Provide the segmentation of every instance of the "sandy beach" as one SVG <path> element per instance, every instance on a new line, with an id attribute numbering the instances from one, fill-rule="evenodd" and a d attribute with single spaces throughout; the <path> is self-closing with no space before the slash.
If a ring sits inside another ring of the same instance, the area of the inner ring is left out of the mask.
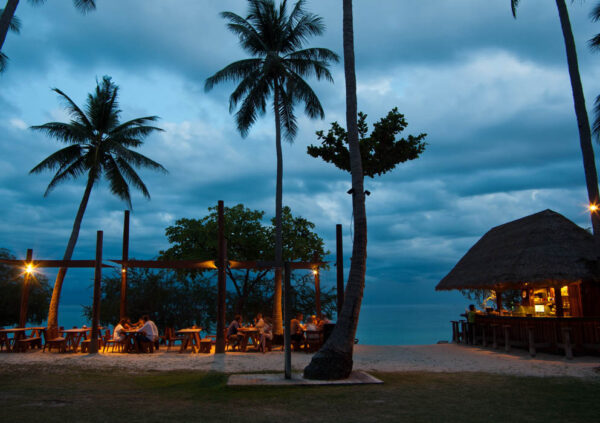
<path id="1" fill-rule="evenodd" d="M 479 372 L 499 374 L 533 376 L 537 377 L 564 376 L 583 378 L 600 378 L 600 357 L 578 357 L 570 361 L 559 355 L 539 354 L 535 358 L 531 358 L 526 351 L 516 350 L 506 353 L 495 350 L 451 344 L 396 346 L 380 346 L 356 345 L 354 357 L 356 370 L 391 372 L 420 371 L 443 372 Z M 100 369 L 105 368 L 120 368 L 130 371 L 141 371 L 199 370 L 231 373 L 265 371 L 283 371 L 284 355 L 280 350 L 264 354 L 253 352 L 244 353 L 234 352 L 223 355 L 179 353 L 174 349 L 168 352 L 164 347 L 153 354 L 137 354 L 101 353 L 96 355 L 82 354 L 65 354 L 42 352 L 38 351 L 18 354 L 6 353 L 0 354 L 0 366 L 7 367 L 25 365 L 76 366 Z M 300 371 L 310 362 L 311 354 L 299 353 L 292 353 L 292 365 L 295 371 Z"/>

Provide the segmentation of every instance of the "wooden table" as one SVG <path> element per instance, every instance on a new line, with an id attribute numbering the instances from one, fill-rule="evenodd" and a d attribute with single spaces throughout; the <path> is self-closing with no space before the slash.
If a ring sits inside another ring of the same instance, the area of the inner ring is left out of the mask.
<path id="1" fill-rule="evenodd" d="M 92 330 L 92 328 L 74 328 L 60 331 L 65 335 L 66 341 L 67 351 L 76 352 L 82 339 L 87 332 Z"/>
<path id="2" fill-rule="evenodd" d="M 10 338 L 6 337 L 7 343 L 7 351 L 13 351 L 17 341 L 23 339 L 27 338 L 26 331 L 32 330 L 32 334 L 41 337 L 41 333 L 39 333 L 47 328 L 43 327 L 27 327 L 25 328 L 16 328 L 0 329 L 0 334 L 7 335 L 12 333 L 14 337 Z"/>
<path id="3" fill-rule="evenodd" d="M 139 352 L 139 350 L 135 337 L 138 333 L 138 329 L 127 329 L 122 332 L 126 335 L 126 337 L 124 341 L 124 351 L 125 353 L 132 352 Z"/>
<path id="4" fill-rule="evenodd" d="M 183 329 L 176 331 L 177 334 L 181 334 L 185 336 L 185 338 L 182 342 L 181 347 L 179 352 L 181 353 L 187 350 L 188 345 L 191 347 L 192 351 L 197 353 L 200 352 L 201 346 L 200 333 L 202 330 L 202 328 L 186 328 L 188 329 Z"/>
<path id="5" fill-rule="evenodd" d="M 248 342 L 250 340 L 252 340 L 252 344 L 258 351 L 259 337 L 259 329 L 252 327 L 243 327 L 238 329 L 238 333 L 244 336 L 240 342 L 240 350 L 244 352 L 247 350 Z"/>

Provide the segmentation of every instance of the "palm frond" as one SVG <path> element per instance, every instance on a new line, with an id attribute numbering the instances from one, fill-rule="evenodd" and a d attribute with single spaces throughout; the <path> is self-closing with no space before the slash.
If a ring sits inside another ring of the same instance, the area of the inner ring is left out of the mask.
<path id="1" fill-rule="evenodd" d="M 92 134 L 89 129 L 78 122 L 72 121 L 71 123 L 55 122 L 49 122 L 42 125 L 31 126 L 30 129 L 42 132 L 51 137 L 66 143 L 85 143 Z"/>
<path id="2" fill-rule="evenodd" d="M 280 89 L 279 96 L 279 104 L 274 107 L 278 107 L 281 123 L 284 130 L 284 138 L 291 144 L 297 133 L 297 120 L 294 114 L 294 101 L 293 94 L 288 94 L 286 90 Z"/>
<path id="3" fill-rule="evenodd" d="M 67 167 L 71 163 L 80 158 L 82 154 L 82 150 L 80 145 L 71 145 L 55 152 L 40 162 L 40 163 L 30 170 L 30 174 L 40 173 L 45 170 L 54 170 L 54 169 Z"/>
<path id="4" fill-rule="evenodd" d="M 516 10 L 518 6 L 520 0 L 511 0 L 511 7 L 512 13 L 514 18 L 516 18 Z"/>
<path id="5" fill-rule="evenodd" d="M 328 63 L 321 61 L 316 60 L 296 59 L 287 59 L 285 62 L 286 66 L 293 72 L 304 77 L 314 75 L 319 80 L 324 79 L 330 82 L 334 82 L 331 74 L 328 68 Z"/>
<path id="6" fill-rule="evenodd" d="M 305 113 L 311 118 L 324 118 L 324 111 L 320 102 L 316 94 L 305 80 L 298 75 L 291 72 L 288 77 L 288 86 L 287 91 L 293 93 L 294 98 L 304 103 L 305 107 Z"/>
<path id="7" fill-rule="evenodd" d="M 209 91 L 217 84 L 222 82 L 235 81 L 245 78 L 250 74 L 258 70 L 262 66 L 263 60 L 262 59 L 251 59 L 246 59 L 234 62 L 217 72 L 206 80 L 204 87 L 205 91 Z"/>
<path id="8" fill-rule="evenodd" d="M 229 20 L 227 27 L 231 32 L 238 36 L 241 42 L 243 48 L 251 54 L 254 55 L 264 54 L 268 50 L 266 45 L 264 44 L 263 39 L 253 26 L 245 19 L 234 13 L 230 12 L 222 12 L 221 15 L 224 18 Z"/>
<path id="9" fill-rule="evenodd" d="M 270 86 L 264 77 L 256 84 L 255 84 L 243 101 L 241 107 L 235 115 L 238 130 L 243 137 L 247 136 L 249 129 L 255 122 L 258 114 L 264 114 L 266 110 L 266 100 L 270 91 Z"/>
<path id="10" fill-rule="evenodd" d="M 115 160 L 111 155 L 107 155 L 104 164 L 104 174 L 109 183 L 109 187 L 112 193 L 126 202 L 131 209 L 131 200 L 129 188 L 127 182 L 123 176 Z"/>
<path id="11" fill-rule="evenodd" d="M 74 179 L 81 175 L 85 173 L 87 169 L 85 162 L 85 156 L 82 156 L 67 166 L 61 166 L 49 184 L 44 194 L 44 197 L 48 196 L 51 191 L 59 184 L 65 181 L 70 179 Z"/>
<path id="12" fill-rule="evenodd" d="M 76 9 L 80 11 L 81 13 L 85 14 L 90 11 L 95 10 L 96 8 L 95 0 L 73 0 L 74 5 Z"/>
<path id="13" fill-rule="evenodd" d="M 6 70 L 8 63 L 8 58 L 4 53 L 0 52 L 0 73 L 4 72 Z"/>
<path id="14" fill-rule="evenodd" d="M 18 34 L 20 33 L 21 25 L 22 27 L 21 20 L 15 15 L 14 14 L 9 22 L 9 26 L 8 29 L 13 32 Z M 5 9 L 1 8 L 0 9 L 0 15 L 2 15 Z"/>
<path id="15" fill-rule="evenodd" d="M 53 90 L 61 96 L 64 103 L 68 112 L 74 119 L 76 121 L 86 126 L 90 130 L 93 128 L 92 125 L 85 114 L 70 97 L 58 88 L 53 88 Z"/>
<path id="16" fill-rule="evenodd" d="M 151 197 L 149 192 L 147 188 L 135 170 L 131 167 L 129 163 L 124 160 L 120 158 L 117 158 L 117 163 L 122 173 L 128 182 L 140 191 L 141 191 L 145 198 L 150 199 Z"/>
<path id="17" fill-rule="evenodd" d="M 119 143 L 107 141 L 107 145 L 109 146 L 109 150 L 117 157 L 117 160 L 122 160 L 136 167 L 142 167 L 149 168 L 153 170 L 159 171 L 166 174 L 168 172 L 160 163 L 156 162 L 149 158 L 139 153 L 129 149 L 125 147 Z"/>
<path id="18" fill-rule="evenodd" d="M 593 8 L 589 15 L 591 20 L 595 22 L 598 22 L 596 21 L 600 20 L 600 3 Z"/>
<path id="19" fill-rule="evenodd" d="M 252 73 L 248 75 L 241 81 L 233 92 L 230 96 L 229 101 L 229 112 L 232 113 L 238 103 L 247 93 L 251 91 L 256 84 L 260 83 L 263 76 L 261 70 L 257 70 Z"/>

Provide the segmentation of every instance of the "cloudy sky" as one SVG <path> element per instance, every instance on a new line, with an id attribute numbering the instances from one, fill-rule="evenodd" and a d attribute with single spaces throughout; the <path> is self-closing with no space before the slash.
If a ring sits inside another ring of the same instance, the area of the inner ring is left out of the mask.
<path id="1" fill-rule="evenodd" d="M 591 225 L 585 212 L 586 192 L 562 36 L 554 1 L 523 0 L 516 21 L 511 14 L 509 0 L 356 0 L 354 14 L 359 109 L 367 113 L 370 125 L 396 106 L 405 114 L 411 135 L 426 132 L 428 147 L 422 157 L 383 176 L 366 180 L 369 235 L 365 304 L 388 304 L 462 302 L 456 293 L 436 293 L 433 288 L 477 239 L 493 226 L 551 207 L 586 228 Z M 225 9 L 243 15 L 247 9 L 244 0 L 97 0 L 98 10 L 83 16 L 66 0 L 35 7 L 23 1 L 16 12 L 24 24 L 20 35 L 9 34 L 3 50 L 11 59 L 0 81 L 0 245 L 22 258 L 29 247 L 37 258 L 61 259 L 84 187 L 82 180 L 62 185 L 44 199 L 43 194 L 52 174 L 28 175 L 28 170 L 62 145 L 27 127 L 67 118 L 52 87 L 59 87 L 82 106 L 96 79 L 109 74 L 120 87 L 122 119 L 158 114 L 164 133 L 149 137 L 140 152 L 163 164 L 170 172 L 167 176 L 142 172 L 153 199 L 149 202 L 137 193 L 133 198 L 130 256 L 148 260 L 168 246 L 163 230 L 181 217 L 200 218 L 220 199 L 230 206 L 240 203 L 274 215 L 275 159 L 273 116 L 269 113 L 259 120 L 245 140 L 241 138 L 228 111 L 228 97 L 234 86 L 225 84 L 206 94 L 203 90 L 204 80 L 227 64 L 246 57 L 218 14 Z M 335 223 L 343 223 L 346 263 L 349 267 L 351 208 L 349 175 L 306 154 L 307 145 L 316 143 L 315 131 L 328 128 L 333 120 L 345 124 L 343 65 L 332 67 L 335 84 L 310 80 L 326 111 L 325 121 L 310 121 L 298 110 L 300 131 L 294 143 L 284 145 L 284 205 L 315 223 L 329 250 L 335 251 Z M 94 188 L 74 258 L 93 258 L 96 230 L 104 229 L 105 257 L 119 258 L 124 204 L 109 193 L 105 183 Z M 600 56 L 588 50 L 586 41 L 600 31 L 600 25 L 589 22 L 588 14 L 595 1 L 569 3 L 589 111 L 600 88 Z M 309 46 L 327 47 L 342 55 L 341 1 L 307 0 L 307 9 L 322 16 L 328 29 L 323 37 L 310 39 Z M 90 303 L 90 271 L 70 272 L 64 287 L 64 302 L 74 304 Z M 324 283 L 335 284 L 335 273 L 324 275 Z"/>

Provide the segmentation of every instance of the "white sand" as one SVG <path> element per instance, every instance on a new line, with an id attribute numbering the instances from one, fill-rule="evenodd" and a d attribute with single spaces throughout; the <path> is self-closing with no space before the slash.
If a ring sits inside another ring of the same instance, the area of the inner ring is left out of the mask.
<path id="1" fill-rule="evenodd" d="M 380 346 L 356 345 L 354 356 L 354 370 L 394 372 L 415 371 L 452 372 L 480 372 L 515 375 L 540 376 L 568 376 L 590 378 L 600 378 L 600 357 L 578 357 L 570 361 L 559 355 L 539 354 L 534 358 L 529 357 L 526 351 L 514 350 L 507 354 L 496 350 L 450 344 L 439 345 L 395 346 Z M 24 365 L 78 366 L 105 369 L 117 367 L 132 371 L 147 370 L 159 371 L 178 370 L 208 370 L 231 373 L 263 371 L 283 371 L 284 363 L 284 354 L 280 350 L 264 354 L 254 352 L 242 353 L 228 353 L 224 355 L 204 354 L 178 353 L 176 347 L 169 352 L 162 348 L 153 354 L 139 354 L 101 353 L 96 355 L 78 354 L 43 353 L 38 351 L 25 353 L 0 353 L 0 364 L 3 368 Z M 295 371 L 301 371 L 309 362 L 312 355 L 300 352 L 292 354 L 292 365 Z"/>

